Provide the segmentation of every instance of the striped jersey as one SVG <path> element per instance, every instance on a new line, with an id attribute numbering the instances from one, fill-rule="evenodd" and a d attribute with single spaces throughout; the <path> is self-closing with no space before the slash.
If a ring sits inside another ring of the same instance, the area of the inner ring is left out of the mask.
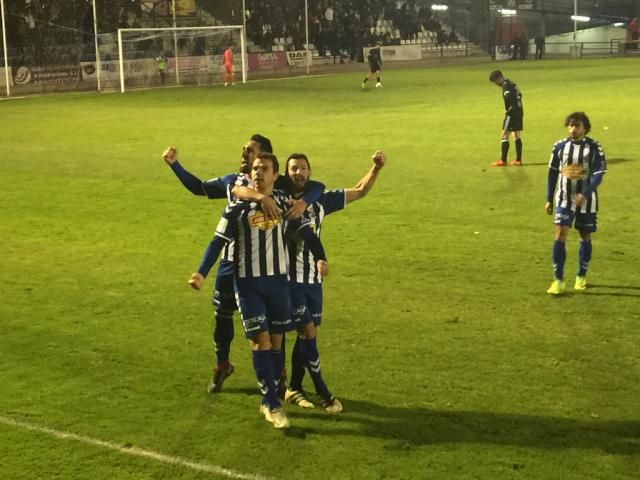
<path id="1" fill-rule="evenodd" d="M 567 208 L 576 211 L 575 196 L 579 193 L 583 194 L 587 200 L 578 211 L 582 213 L 592 213 L 597 212 L 599 207 L 597 187 L 602 180 L 602 176 L 606 173 L 607 167 L 605 155 L 601 146 L 598 142 L 586 136 L 583 140 L 577 142 L 569 138 L 558 141 L 553 147 L 549 164 L 549 181 L 547 197 L 547 201 L 551 202 L 555 189 L 555 202 L 557 207 Z"/>
<path id="2" fill-rule="evenodd" d="M 288 235 L 288 243 L 290 263 L 290 278 L 297 283 L 316 284 L 322 281 L 317 269 L 316 261 L 308 245 L 297 233 L 290 231 Z M 337 190 L 324 192 L 317 201 L 308 205 L 304 215 L 316 235 L 320 238 L 321 230 L 321 226 L 325 216 L 337 211 L 342 210 L 346 204 L 346 195 L 345 190 Z"/>
<path id="3" fill-rule="evenodd" d="M 309 221 L 306 219 L 290 222 L 283 219 L 267 220 L 259 203 L 244 201 L 234 201 L 228 205 L 216 230 L 216 235 L 230 242 L 234 240 L 234 259 L 235 273 L 238 278 L 254 278 L 284 275 L 288 277 L 289 261 L 285 236 L 286 228 L 293 228 L 297 230 L 308 225 Z M 273 196 L 279 208 L 284 212 L 289 208 L 286 197 L 282 192 L 275 190 Z"/>
<path id="4" fill-rule="evenodd" d="M 207 196 L 212 199 L 226 197 L 230 204 L 233 200 L 233 196 L 231 192 L 234 186 L 249 186 L 251 181 L 248 175 L 243 173 L 235 173 L 215 178 L 202 182 L 203 189 Z M 222 261 L 233 262 L 234 256 L 234 245 L 232 241 L 225 244 L 222 253 Z"/>

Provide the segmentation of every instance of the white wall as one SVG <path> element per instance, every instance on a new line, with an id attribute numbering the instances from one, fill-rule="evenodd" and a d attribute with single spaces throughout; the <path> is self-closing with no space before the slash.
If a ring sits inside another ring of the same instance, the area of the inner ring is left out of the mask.
<path id="1" fill-rule="evenodd" d="M 627 35 L 625 27 L 604 26 L 595 28 L 580 30 L 576 32 L 576 43 L 596 42 L 598 43 L 587 44 L 583 46 L 586 53 L 590 49 L 596 48 L 604 50 L 609 48 L 611 40 L 620 40 L 624 43 Z M 548 36 L 545 39 L 545 52 L 551 54 L 569 54 L 570 45 L 574 43 L 572 31 L 558 35 Z M 533 44 L 532 51 L 535 51 L 535 44 Z"/>

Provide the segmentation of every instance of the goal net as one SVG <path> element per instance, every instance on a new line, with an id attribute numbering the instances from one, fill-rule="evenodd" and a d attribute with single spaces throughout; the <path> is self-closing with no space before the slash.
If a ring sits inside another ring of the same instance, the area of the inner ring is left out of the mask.
<path id="1" fill-rule="evenodd" d="M 222 62 L 223 54 L 226 49 L 232 47 L 236 80 L 246 82 L 246 51 L 243 27 L 239 26 L 192 27 L 132 28 L 118 29 L 117 38 L 101 38 L 99 51 L 101 68 L 100 75 L 103 88 L 119 88 L 123 93 L 128 89 L 177 85 L 208 85 L 225 82 L 226 70 Z"/>

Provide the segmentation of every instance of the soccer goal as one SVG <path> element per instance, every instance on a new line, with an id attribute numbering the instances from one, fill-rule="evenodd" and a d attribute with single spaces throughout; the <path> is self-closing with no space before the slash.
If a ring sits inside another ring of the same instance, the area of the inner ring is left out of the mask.
<path id="1" fill-rule="evenodd" d="M 124 93 L 126 89 L 176 85 L 207 85 L 225 82 L 226 71 L 222 63 L 223 52 L 231 46 L 234 56 L 235 75 L 241 74 L 240 80 L 245 84 L 247 76 L 247 58 L 243 25 L 231 25 L 229 26 L 145 28 L 131 28 L 119 29 L 117 35 L 117 51 L 118 65 L 112 65 L 117 68 L 120 90 Z M 108 61 L 101 57 L 102 69 L 109 70 Z M 111 70 L 111 77 L 115 77 L 115 72 Z M 108 73 L 102 77 L 109 77 Z"/>

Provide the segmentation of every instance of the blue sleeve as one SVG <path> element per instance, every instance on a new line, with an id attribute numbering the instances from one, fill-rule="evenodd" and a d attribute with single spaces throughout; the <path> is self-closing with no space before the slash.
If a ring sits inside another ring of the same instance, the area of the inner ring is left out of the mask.
<path id="1" fill-rule="evenodd" d="M 344 209 L 346 205 L 346 194 L 344 189 L 336 190 L 325 192 L 322 194 L 318 201 L 321 203 L 325 211 L 325 215 Z"/>
<path id="2" fill-rule="evenodd" d="M 548 183 L 546 202 L 553 202 L 553 197 L 557 183 L 559 173 L 559 169 L 560 161 L 559 152 L 562 147 L 562 141 L 561 141 L 554 144 L 549 162 Z"/>
<path id="3" fill-rule="evenodd" d="M 548 175 L 548 186 L 546 200 L 547 202 L 552 203 L 553 201 L 553 197 L 557 183 L 558 176 L 560 171 L 556 170 L 550 169 Z"/>
<path id="4" fill-rule="evenodd" d="M 227 243 L 225 239 L 217 235 L 216 235 L 210 243 L 206 250 L 200 265 L 198 268 L 198 272 L 204 277 L 206 278 L 214 264 L 216 263 L 219 257 L 222 250 Z"/>
<path id="5" fill-rule="evenodd" d="M 202 183 L 206 195 L 211 199 L 215 199 L 228 198 L 228 190 L 233 187 L 238 177 L 238 174 L 229 174 L 224 176 L 208 180 Z"/>
<path id="6" fill-rule="evenodd" d="M 234 237 L 233 220 L 237 214 L 238 208 L 238 204 L 234 203 L 227 206 L 216 228 L 215 237 L 210 243 L 206 250 L 200 265 L 198 271 L 203 277 L 207 276 L 211 269 L 218 259 L 222 250 L 226 244 L 232 241 Z"/>
<path id="7" fill-rule="evenodd" d="M 308 205 L 317 201 L 324 192 L 325 188 L 325 185 L 317 181 L 309 180 L 307 184 L 306 191 L 302 198 Z"/>
<path id="8" fill-rule="evenodd" d="M 598 187 L 602 182 L 603 176 L 606 172 L 607 167 L 606 160 L 603 150 L 599 143 L 594 142 L 593 147 L 595 148 L 594 159 L 592 165 L 592 171 L 591 180 L 589 185 L 583 194 L 586 197 L 590 196 Z"/>
<path id="9" fill-rule="evenodd" d="M 171 166 L 171 168 L 175 174 L 185 187 L 195 195 L 199 195 L 202 196 L 206 195 L 205 191 L 203 187 L 203 183 L 200 179 L 189 172 L 176 160 Z"/>
<path id="10" fill-rule="evenodd" d="M 206 196 L 211 199 L 218 199 L 227 198 L 227 192 L 228 184 L 236 182 L 237 174 L 232 174 L 202 182 L 202 180 L 189 172 L 177 161 L 171 165 L 171 168 L 183 185 L 195 195 Z"/>
<path id="11" fill-rule="evenodd" d="M 319 237 L 313 232 L 308 223 L 303 225 L 298 229 L 298 233 L 306 243 L 314 256 L 315 260 L 322 260 L 327 261 L 326 253 L 321 242 Z"/>

